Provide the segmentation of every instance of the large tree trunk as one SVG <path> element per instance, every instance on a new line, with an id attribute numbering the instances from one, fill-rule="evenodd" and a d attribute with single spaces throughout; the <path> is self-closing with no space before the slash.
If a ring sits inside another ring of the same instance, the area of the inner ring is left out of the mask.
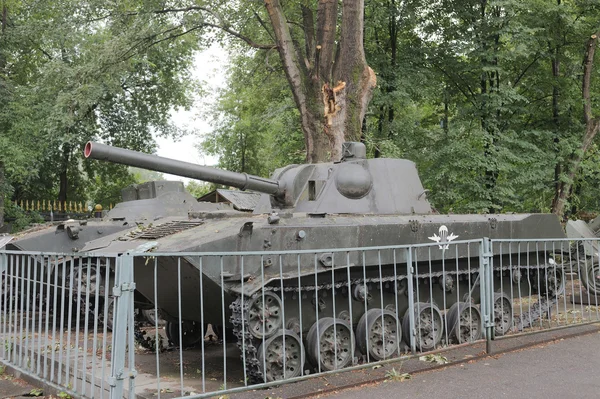
<path id="1" fill-rule="evenodd" d="M 304 50 L 292 37 L 288 23 L 279 0 L 264 0 L 272 24 L 280 57 L 297 107 L 300 113 L 302 130 L 304 134 L 307 153 L 307 162 L 339 161 L 342 156 L 341 148 L 344 141 L 357 141 L 361 138 L 362 123 L 376 83 L 375 73 L 366 64 L 363 45 L 364 0 L 342 0 L 341 20 L 338 24 L 338 0 L 322 0 L 318 2 L 315 25 L 314 10 L 305 4 L 302 8 L 304 39 Z M 336 40 L 339 36 L 339 41 L 336 46 Z"/>
<path id="2" fill-rule="evenodd" d="M 553 201 L 553 207 L 552 212 L 562 218 L 564 217 L 565 207 L 567 199 L 571 191 L 575 177 L 584 156 L 600 128 L 600 117 L 593 118 L 590 90 L 591 84 L 591 76 L 593 67 L 595 51 L 598 41 L 599 31 L 589 38 L 587 44 L 583 62 L 584 71 L 582 82 L 582 94 L 584 105 L 584 119 L 586 126 L 581 145 L 578 151 L 574 152 L 568 160 L 566 178 L 562 181 Z"/>

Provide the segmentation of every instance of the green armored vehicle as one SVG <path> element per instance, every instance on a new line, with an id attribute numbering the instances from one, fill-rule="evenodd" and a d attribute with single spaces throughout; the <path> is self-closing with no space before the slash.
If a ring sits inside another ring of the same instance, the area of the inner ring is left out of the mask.
<path id="1" fill-rule="evenodd" d="M 429 351 L 441 342 L 444 323 L 458 342 L 480 338 L 482 327 L 478 289 L 473 290 L 479 270 L 479 252 L 465 245 L 448 250 L 452 241 L 483 238 L 532 239 L 558 239 L 566 237 L 556 216 L 547 214 L 439 215 L 431 208 L 413 162 L 401 159 L 367 159 L 363 143 L 344 143 L 342 162 L 286 166 L 275 171 L 270 179 L 205 167 L 90 142 L 85 147 L 85 157 L 139 167 L 263 193 L 253 214 L 234 211 L 203 211 L 161 218 L 138 234 L 116 232 L 88 242 L 80 250 L 101 253 L 122 253 L 152 242 L 156 253 L 171 253 L 175 256 L 157 256 L 157 278 L 147 257 L 138 257 L 135 264 L 136 289 L 149 300 L 155 301 L 170 323 L 171 336 L 177 331 L 174 321 L 182 318 L 183 346 L 201 340 L 200 322 L 233 329 L 252 380 L 275 380 L 299 375 L 304 369 L 305 356 L 317 370 L 332 370 L 352 364 L 358 351 L 373 360 L 397 356 L 401 340 L 409 343 L 410 329 L 408 316 L 412 311 L 420 326 L 416 331 L 416 348 Z M 532 291 L 523 279 L 534 278 L 543 281 L 544 296 L 554 298 L 563 289 L 563 273 L 553 259 L 530 248 L 531 260 L 522 248 L 506 246 L 503 254 L 516 266 L 508 273 L 493 273 L 503 290 L 495 293 L 494 314 L 495 334 L 503 335 L 513 327 L 511 288 Z M 347 248 L 434 243 L 438 245 L 417 248 L 411 256 L 401 250 L 334 251 Z M 247 256 L 195 256 L 190 253 L 255 251 Z M 418 294 L 409 310 L 408 287 L 414 285 Z M 409 282 L 406 266 L 409 261 L 418 268 Z M 290 251 L 294 253 L 269 255 L 272 251 Z M 519 329 L 527 326 L 522 320 Z"/>

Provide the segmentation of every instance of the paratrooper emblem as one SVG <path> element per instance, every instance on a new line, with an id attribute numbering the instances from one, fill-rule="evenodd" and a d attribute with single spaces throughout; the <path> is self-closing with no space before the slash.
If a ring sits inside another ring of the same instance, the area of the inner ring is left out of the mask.
<path id="1" fill-rule="evenodd" d="M 438 248 L 444 250 L 449 248 L 449 243 L 460 236 L 452 234 L 448 234 L 448 228 L 443 224 L 438 230 L 439 236 L 434 233 L 434 235 L 428 238 L 440 244 Z"/>

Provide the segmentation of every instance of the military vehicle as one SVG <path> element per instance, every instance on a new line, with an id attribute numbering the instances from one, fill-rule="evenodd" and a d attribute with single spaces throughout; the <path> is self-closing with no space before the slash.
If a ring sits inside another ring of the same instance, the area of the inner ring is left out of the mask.
<path id="1" fill-rule="evenodd" d="M 7 250 L 31 251 L 45 253 L 70 253 L 74 255 L 65 258 L 57 259 L 53 257 L 33 256 L 34 263 L 38 266 L 37 274 L 50 267 L 49 281 L 62 281 L 62 273 L 65 273 L 66 286 L 72 278 L 74 287 L 81 292 L 80 300 L 90 299 L 90 307 L 94 302 L 97 289 L 101 295 L 105 294 L 105 287 L 112 287 L 114 276 L 114 264 L 110 264 L 109 258 L 103 257 L 117 255 L 104 251 L 97 257 L 90 260 L 77 255 L 86 245 L 105 236 L 132 234 L 144 227 L 162 219 L 175 218 L 180 219 L 188 217 L 189 212 L 217 211 L 231 209 L 228 204 L 216 204 L 205 202 L 199 202 L 190 194 L 186 192 L 182 182 L 172 181 L 153 181 L 126 187 L 122 191 L 123 202 L 119 203 L 102 218 L 94 218 L 82 220 L 69 220 L 36 226 L 30 230 L 16 234 L 6 246 Z M 136 291 L 136 306 L 146 318 L 153 320 L 153 305 Z M 82 312 L 86 312 L 89 306 L 81 306 Z M 103 296 L 99 302 L 101 311 L 103 307 Z M 72 297 L 76 299 L 78 296 L 76 292 Z M 112 318 L 108 317 L 106 321 L 111 322 Z M 55 280 L 54 273 L 59 274 Z M 108 286 L 104 283 L 108 278 Z"/>
<path id="2" fill-rule="evenodd" d="M 87 243 L 81 250 L 102 253 L 123 253 L 153 241 L 154 252 L 175 256 L 156 256 L 152 262 L 140 255 L 134 264 L 136 287 L 144 297 L 154 301 L 170 321 L 182 317 L 183 345 L 201 340 L 200 322 L 233 329 L 251 380 L 270 381 L 298 376 L 305 368 L 305 357 L 319 370 L 337 369 L 351 364 L 359 351 L 374 360 L 397 356 L 400 340 L 409 341 L 409 315 L 412 311 L 418 321 L 416 349 L 429 351 L 439 345 L 445 323 L 457 342 L 481 337 L 481 322 L 478 288 L 474 290 L 479 269 L 479 253 L 461 245 L 446 252 L 453 239 L 507 238 L 514 239 L 558 239 L 566 237 L 556 216 L 552 214 L 440 215 L 431 208 L 413 162 L 401 159 L 367 159 L 363 143 L 344 143 L 342 162 L 292 165 L 277 169 L 270 179 L 197 165 L 90 142 L 85 146 L 85 157 L 118 163 L 263 193 L 253 214 L 234 211 L 191 212 L 183 217 L 164 218 L 140 233 L 124 235 L 122 230 Z M 535 290 L 521 280 L 543 281 L 543 300 L 532 312 L 539 317 L 564 287 L 562 269 L 550 255 L 522 248 L 506 246 L 502 255 L 511 259 L 511 272 L 493 274 L 504 289 L 494 295 L 495 334 L 502 335 L 514 327 L 510 288 L 518 286 L 523 296 Z M 416 249 L 412 261 L 420 274 L 407 281 L 407 251 L 335 251 L 330 249 L 429 243 L 436 240 L 439 246 Z M 193 253 L 256 251 L 248 256 L 197 256 Z M 419 293 L 410 309 L 406 291 L 411 283 Z M 519 328 L 525 328 L 531 318 L 521 314 Z M 292 254 L 268 255 L 273 251 L 288 251 Z M 149 270 L 157 262 L 157 279 Z M 170 335 L 174 335 L 178 327 L 170 323 Z M 210 306 L 202 306 L 201 298 L 210 299 Z M 467 294 L 457 299 L 457 291 Z"/>

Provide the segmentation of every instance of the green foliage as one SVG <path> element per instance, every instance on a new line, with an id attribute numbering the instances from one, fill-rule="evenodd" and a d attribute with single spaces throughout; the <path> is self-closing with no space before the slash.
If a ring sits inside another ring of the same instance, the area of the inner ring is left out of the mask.
<path id="1" fill-rule="evenodd" d="M 196 198 L 202 197 L 210 192 L 214 189 L 212 184 L 204 183 L 192 180 L 188 182 L 185 186 L 186 191 L 188 192 Z"/>
<path id="2" fill-rule="evenodd" d="M 43 395 L 43 390 L 38 388 L 32 388 L 28 394 L 28 396 L 33 397 L 38 397 Z"/>
<path id="3" fill-rule="evenodd" d="M 21 207 L 17 206 L 11 201 L 6 201 L 4 209 L 4 216 L 7 221 L 11 224 L 11 233 L 15 233 L 24 230 L 29 227 L 33 224 L 38 223 L 43 223 L 44 219 L 37 212 L 33 211 L 25 212 Z"/>
<path id="4" fill-rule="evenodd" d="M 390 369 L 392 370 L 387 371 L 385 375 L 386 381 L 394 382 L 400 382 L 411 379 L 412 378 L 411 374 L 407 373 L 402 373 L 394 368 Z"/>
<path id="5" fill-rule="evenodd" d="M 290 163 L 301 163 L 305 157 L 303 136 L 300 127 L 299 116 L 283 76 L 265 67 L 264 53 L 252 53 L 236 56 L 229 71 L 229 82 L 227 87 L 221 91 L 216 104 L 208 113 L 213 122 L 213 131 L 206 136 L 200 147 L 200 151 L 206 154 L 219 157 L 218 167 L 228 170 L 253 174 L 261 176 L 269 176 L 274 169 Z"/>
<path id="6" fill-rule="evenodd" d="M 152 133 L 176 137 L 182 133 L 168 121 L 172 108 L 190 108 L 193 92 L 209 96 L 189 77 L 194 51 L 215 42 L 231 51 L 227 85 L 216 93 L 217 103 L 204 112 L 214 127 L 199 148 L 203 153 L 219 157 L 219 167 L 268 177 L 278 167 L 304 161 L 304 141 L 299 115 L 276 51 L 249 49 L 240 35 L 255 43 L 273 43 L 272 34 L 264 8 L 258 3 L 205 1 L 196 9 L 184 12 L 165 11 L 172 6 L 155 1 L 111 2 L 61 0 L 33 5 L 19 1 L 9 2 L 9 23 L 0 33 L 0 170 L 7 180 L 0 187 L 1 198 L 85 198 L 94 202 L 117 202 L 124 185 L 162 177 L 129 171 L 124 167 L 81 159 L 81 147 L 90 139 L 151 153 L 155 148 Z M 510 0 L 431 2 L 375 0 L 365 2 L 365 52 L 368 64 L 377 72 L 378 85 L 365 120 L 362 139 L 374 157 L 402 157 L 416 161 L 433 205 L 442 212 L 549 212 L 558 182 L 573 182 L 568 212 L 597 211 L 600 186 L 600 155 L 595 142 L 578 166 L 571 161 L 580 151 L 584 128 L 581 88 L 582 62 L 586 40 L 600 27 L 600 4 L 595 0 L 551 2 L 540 0 Z M 305 46 L 301 12 L 294 1 L 282 3 L 296 46 Z M 600 95 L 600 68 L 597 64 L 592 75 L 591 99 L 596 116 Z M 196 196 L 210 187 L 193 183 L 186 188 Z M 214 27 L 219 24 L 239 33 L 236 38 Z M 302 3 L 314 9 L 316 1 Z M 568 173 L 578 168 L 574 178 Z"/>
<path id="7" fill-rule="evenodd" d="M 8 8 L 9 24 L 3 27 L 0 39 L 0 151 L 3 155 L 3 165 L 8 185 L 1 194 L 12 193 L 12 199 L 38 198 L 69 199 L 87 198 L 92 201 L 117 202 L 119 188 L 134 181 L 125 168 L 105 166 L 98 162 L 81 159 L 83 146 L 89 140 L 100 140 L 110 144 L 150 152 L 154 149 L 153 133 L 168 136 L 179 136 L 182 132 L 171 124 L 169 114 L 174 107 L 188 108 L 191 104 L 191 94 L 196 88 L 189 72 L 195 50 L 199 48 L 199 42 L 193 34 L 185 35 L 186 28 L 172 19 L 144 11 L 160 5 L 143 2 L 130 2 L 123 4 L 89 1 L 60 0 L 56 2 L 31 5 L 13 1 Z"/>
<path id="8" fill-rule="evenodd" d="M 66 392 L 62 391 L 60 392 L 59 392 L 57 396 L 62 399 L 71 399 L 72 397 L 71 395 Z"/>
<path id="9" fill-rule="evenodd" d="M 133 179 L 134 179 L 136 183 L 141 183 L 149 181 L 156 181 L 165 180 L 164 176 L 162 173 L 133 167 L 129 167 L 129 172 L 133 175 Z"/>
<path id="10" fill-rule="evenodd" d="M 437 354 L 430 354 L 428 355 L 420 356 L 419 359 L 421 361 L 437 364 L 445 364 L 449 363 L 449 362 L 447 358 L 441 355 Z"/>

